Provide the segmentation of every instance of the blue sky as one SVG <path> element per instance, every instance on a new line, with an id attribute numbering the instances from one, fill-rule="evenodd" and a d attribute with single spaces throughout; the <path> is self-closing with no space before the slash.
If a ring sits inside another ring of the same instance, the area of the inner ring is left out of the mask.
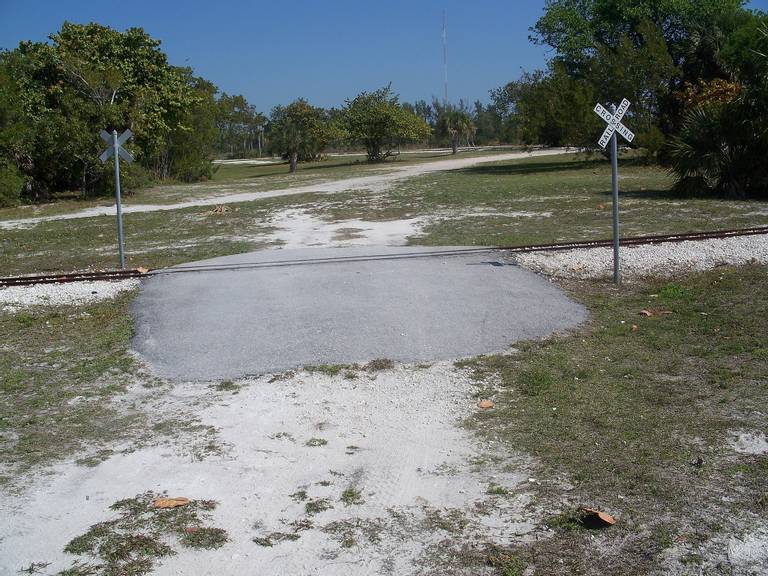
<path id="1" fill-rule="evenodd" d="M 236 1 L 90 0 L 0 0 L 0 48 L 13 48 L 22 40 L 43 41 L 66 20 L 81 23 L 95 21 L 121 30 L 138 25 L 160 41 L 172 64 L 192 66 L 196 73 L 214 82 L 223 92 L 244 94 L 261 112 L 301 96 L 320 106 L 338 106 L 361 90 L 375 89 L 390 82 L 404 101 L 442 97 L 443 85 L 441 34 L 443 8 L 448 14 L 449 99 L 488 100 L 488 90 L 519 76 L 521 69 L 530 70 L 545 64 L 548 50 L 530 44 L 527 31 L 543 11 L 544 0 L 463 0 L 392 0 L 372 2 L 346 0 Z M 768 0 L 754 0 L 750 7 L 768 10 Z"/>

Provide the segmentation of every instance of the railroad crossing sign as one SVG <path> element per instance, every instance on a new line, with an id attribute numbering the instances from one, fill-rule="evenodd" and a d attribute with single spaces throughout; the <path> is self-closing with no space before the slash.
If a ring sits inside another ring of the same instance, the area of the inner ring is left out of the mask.
<path id="1" fill-rule="evenodd" d="M 99 158 L 102 162 L 106 162 L 111 157 L 115 154 L 115 148 L 119 156 L 131 164 L 134 160 L 133 155 L 121 146 L 134 135 L 131 130 L 127 128 L 121 135 L 117 136 L 116 142 L 113 141 L 113 135 L 101 129 L 100 136 L 108 145 L 107 149 L 101 154 Z M 116 131 L 112 132 L 116 135 Z"/>
<path id="2" fill-rule="evenodd" d="M 621 123 L 621 121 L 630 105 L 630 102 L 624 98 L 621 104 L 614 114 L 611 113 L 599 103 L 595 106 L 594 111 L 608 124 L 599 141 L 601 148 L 605 149 L 614 133 L 617 132 L 630 143 L 634 140 L 635 135 Z"/>
<path id="3" fill-rule="evenodd" d="M 620 284 L 620 247 L 619 224 L 619 203 L 618 186 L 617 133 L 631 143 L 635 135 L 625 126 L 621 122 L 631 103 L 625 98 L 617 109 L 613 104 L 610 111 L 598 103 L 593 110 L 608 124 L 599 141 L 600 148 L 605 149 L 610 141 L 611 147 L 612 185 L 613 240 L 614 247 L 613 272 L 613 279 L 616 284 Z"/>
<path id="4" fill-rule="evenodd" d="M 113 129 L 111 134 L 102 129 L 100 133 L 101 138 L 108 144 L 107 149 L 98 157 L 104 164 L 110 157 L 114 156 L 115 160 L 115 190 L 118 234 L 119 253 L 121 270 L 125 268 L 125 259 L 123 227 L 121 201 L 120 172 L 119 159 L 122 158 L 131 164 L 134 160 L 133 155 L 121 146 L 133 136 L 132 130 L 128 129 L 118 136 L 117 131 Z"/>

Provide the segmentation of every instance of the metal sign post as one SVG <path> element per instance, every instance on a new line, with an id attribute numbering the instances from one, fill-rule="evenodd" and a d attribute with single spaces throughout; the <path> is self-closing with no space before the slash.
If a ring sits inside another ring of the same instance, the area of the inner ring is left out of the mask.
<path id="1" fill-rule="evenodd" d="M 108 148 L 101 154 L 99 158 L 102 162 L 106 162 L 111 156 L 114 156 L 115 162 L 115 189 L 119 251 L 120 265 L 121 269 L 125 269 L 125 261 L 124 242 L 121 201 L 120 173 L 119 158 L 121 157 L 129 163 L 133 162 L 134 158 L 129 152 L 122 147 L 122 144 L 132 137 L 133 133 L 128 129 L 118 136 L 117 131 L 113 129 L 111 134 L 103 130 L 100 133 L 101 138 L 108 144 Z"/>
<path id="2" fill-rule="evenodd" d="M 621 123 L 621 122 L 631 102 L 624 98 L 618 109 L 612 104 L 610 112 L 599 103 L 595 106 L 594 110 L 608 125 L 598 143 L 604 150 L 610 141 L 611 148 L 612 182 L 613 241 L 614 245 L 614 262 L 613 279 L 616 284 L 620 284 L 620 250 L 619 217 L 618 174 L 618 154 L 617 133 L 631 143 L 635 135 Z"/>

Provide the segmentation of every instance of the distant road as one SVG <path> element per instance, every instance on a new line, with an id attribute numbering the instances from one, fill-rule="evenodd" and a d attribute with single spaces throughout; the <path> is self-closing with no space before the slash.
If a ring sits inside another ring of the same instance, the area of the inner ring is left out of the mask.
<path id="1" fill-rule="evenodd" d="M 247 193 L 237 193 L 197 199 L 170 204 L 123 204 L 123 213 L 140 213 L 247 202 L 269 198 L 311 193 L 330 194 L 363 189 L 380 192 L 395 182 L 429 173 L 467 168 L 482 163 L 575 153 L 576 149 L 553 148 L 551 149 L 462 158 L 453 158 L 395 168 L 391 171 L 367 176 L 342 179 L 321 183 L 276 190 Z M 9 229 L 27 227 L 46 221 L 67 220 L 103 216 L 114 216 L 117 208 L 113 205 L 89 208 L 71 213 L 21 219 L 0 221 L 0 229 Z"/>

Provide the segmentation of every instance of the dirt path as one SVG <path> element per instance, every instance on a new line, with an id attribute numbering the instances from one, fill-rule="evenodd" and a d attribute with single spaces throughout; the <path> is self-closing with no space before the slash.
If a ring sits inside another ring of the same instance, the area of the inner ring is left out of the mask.
<path id="1" fill-rule="evenodd" d="M 49 573 L 68 568 L 74 560 L 93 561 L 61 552 L 66 544 L 93 524 L 112 518 L 111 503 L 151 490 L 176 496 L 219 501 L 212 523 L 227 530 L 229 541 L 218 550 L 194 552 L 179 547 L 177 555 L 160 560 L 154 574 L 325 574 L 334 576 L 360 574 L 468 574 L 455 563 L 465 548 L 522 541 L 533 536 L 537 509 L 532 504 L 531 461 L 499 450 L 493 443 L 482 443 L 459 423 L 477 409 L 473 385 L 466 373 L 445 362 L 428 367 L 407 365 L 381 371 L 360 370 L 332 375 L 306 372 L 238 381 L 235 392 L 217 392 L 202 384 L 181 383 L 143 408 L 184 418 L 193 417 L 216 430 L 216 449 L 194 459 L 179 445 L 150 446 L 117 454 L 94 468 L 63 463 L 22 498 L 2 497 L 0 510 L 11 521 L 0 528 L 0 574 L 12 574 L 33 562 L 48 563 Z M 121 399 L 124 405 L 140 401 L 141 390 Z"/>
<path id="2" fill-rule="evenodd" d="M 387 188 L 391 183 L 433 172 L 462 169 L 482 163 L 512 160 L 533 157 L 564 154 L 570 152 L 560 148 L 527 152 L 520 152 L 465 158 L 457 158 L 407 166 L 388 172 L 361 177 L 337 180 L 324 183 L 268 191 L 222 195 L 163 205 L 135 204 L 123 204 L 123 213 L 137 213 L 184 209 L 185 208 L 245 202 L 269 198 L 311 193 L 331 194 L 354 190 L 364 189 L 379 192 Z M 11 229 L 31 226 L 46 221 L 64 220 L 115 215 L 115 206 L 95 207 L 70 213 L 31 218 L 0 221 L 0 229 Z"/>

